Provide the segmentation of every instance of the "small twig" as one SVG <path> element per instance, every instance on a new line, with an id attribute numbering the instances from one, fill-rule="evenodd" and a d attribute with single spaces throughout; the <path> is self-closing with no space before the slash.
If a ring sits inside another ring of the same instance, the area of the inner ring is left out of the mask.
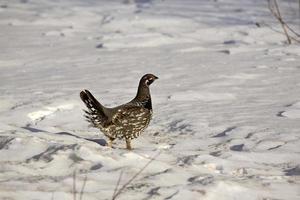
<path id="1" fill-rule="evenodd" d="M 123 191 L 132 181 L 133 183 L 133 180 L 147 168 L 153 161 L 154 160 L 160 155 L 161 151 L 160 151 L 148 161 L 143 168 L 142 168 L 131 178 L 113 195 L 112 200 L 115 200 Z M 119 178 L 120 180 L 120 177 Z"/>
<path id="2" fill-rule="evenodd" d="M 87 175 L 85 175 L 84 181 L 82 186 L 81 189 L 80 194 L 80 198 L 78 199 L 82 200 L 83 195 L 85 187 L 87 180 Z"/>
<path id="3" fill-rule="evenodd" d="M 73 196 L 73 200 L 76 200 L 76 170 L 74 170 L 73 175 L 73 191 L 72 189 Z"/>

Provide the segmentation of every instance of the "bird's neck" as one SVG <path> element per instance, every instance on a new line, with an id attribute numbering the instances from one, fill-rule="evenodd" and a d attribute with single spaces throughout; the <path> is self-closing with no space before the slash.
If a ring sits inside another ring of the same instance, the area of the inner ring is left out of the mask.
<path id="1" fill-rule="evenodd" d="M 135 99 L 140 101 L 144 101 L 147 100 L 151 98 L 150 95 L 150 90 L 148 86 L 144 85 L 141 83 L 140 82 L 138 89 Z"/>
<path id="2" fill-rule="evenodd" d="M 152 109 L 152 105 L 151 100 L 150 91 L 149 87 L 145 85 L 142 83 L 140 83 L 138 89 L 137 94 L 134 100 L 139 102 L 143 104 L 144 104 L 145 107 L 149 109 Z"/>

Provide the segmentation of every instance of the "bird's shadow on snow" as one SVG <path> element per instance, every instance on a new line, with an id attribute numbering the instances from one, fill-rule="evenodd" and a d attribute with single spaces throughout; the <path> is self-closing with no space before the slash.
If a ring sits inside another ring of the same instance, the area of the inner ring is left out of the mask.
<path id="1" fill-rule="evenodd" d="M 44 130 L 31 127 L 28 125 L 24 127 L 20 127 L 31 132 L 35 132 L 33 133 L 40 132 L 48 132 Z"/>
<path id="2" fill-rule="evenodd" d="M 82 139 L 94 142 L 102 146 L 106 146 L 107 144 L 106 140 L 104 139 L 93 139 L 81 137 L 68 132 L 58 132 L 54 134 L 62 135 L 66 135 L 74 137 L 81 139 Z"/>
<path id="3" fill-rule="evenodd" d="M 82 137 L 68 132 L 57 132 L 52 134 L 63 135 L 65 135 L 73 137 L 80 139 L 83 139 L 89 141 L 94 142 L 102 146 L 106 146 L 107 144 L 106 140 L 104 139 L 94 139 Z M 49 132 L 44 130 L 31 127 L 27 125 L 28 126 L 22 127 L 20 127 L 31 132 L 36 133 L 40 132 L 49 133 Z"/>

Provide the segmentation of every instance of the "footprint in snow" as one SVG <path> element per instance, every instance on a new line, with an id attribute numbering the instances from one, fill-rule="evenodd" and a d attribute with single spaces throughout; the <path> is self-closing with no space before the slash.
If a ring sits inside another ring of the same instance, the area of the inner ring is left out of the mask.
<path id="1" fill-rule="evenodd" d="M 280 111 L 275 115 L 279 117 L 284 117 L 292 119 L 300 119 L 300 102 L 296 102 L 296 103 L 288 105 L 287 107 L 286 105 L 287 109 L 288 110 Z"/>

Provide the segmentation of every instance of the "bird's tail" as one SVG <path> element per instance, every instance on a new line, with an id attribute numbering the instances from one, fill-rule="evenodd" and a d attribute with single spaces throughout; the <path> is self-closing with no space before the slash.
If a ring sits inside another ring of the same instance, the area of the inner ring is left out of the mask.
<path id="1" fill-rule="evenodd" d="M 104 106 L 102 106 L 88 90 L 85 90 L 80 92 L 80 97 L 87 107 L 88 109 L 89 110 L 85 111 L 86 115 L 85 116 L 89 122 L 93 124 L 94 126 L 102 124 L 103 120 L 107 119 Z"/>

